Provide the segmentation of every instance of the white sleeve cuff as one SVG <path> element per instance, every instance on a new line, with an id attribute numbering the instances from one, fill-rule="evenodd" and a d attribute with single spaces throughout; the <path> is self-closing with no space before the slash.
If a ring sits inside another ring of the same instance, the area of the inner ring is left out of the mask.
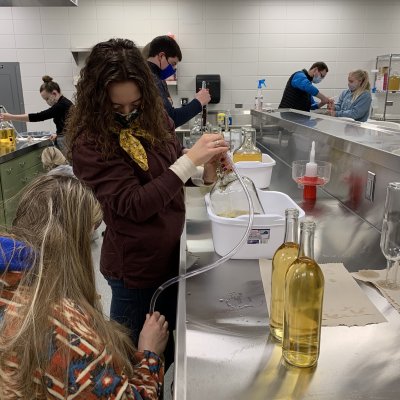
<path id="1" fill-rule="evenodd" d="M 191 176 L 191 179 L 194 185 L 199 186 L 204 186 L 203 173 L 204 175 L 204 167 L 202 166 L 198 166 L 196 169 L 196 173 Z"/>
<path id="2" fill-rule="evenodd" d="M 183 183 L 185 183 L 194 175 L 198 176 L 197 175 L 197 168 L 187 155 L 185 154 L 176 160 L 174 164 L 173 164 L 168 168 L 170 169 L 181 179 Z"/>

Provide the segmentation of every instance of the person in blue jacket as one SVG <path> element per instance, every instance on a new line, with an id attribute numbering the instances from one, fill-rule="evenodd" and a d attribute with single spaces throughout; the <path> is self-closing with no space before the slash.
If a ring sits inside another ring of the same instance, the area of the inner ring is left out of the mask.
<path id="1" fill-rule="evenodd" d="M 348 80 L 348 89 L 342 92 L 338 100 L 335 104 L 328 105 L 328 109 L 331 116 L 352 118 L 356 121 L 366 122 L 369 116 L 372 99 L 370 91 L 370 86 L 368 72 L 363 70 L 356 70 L 349 73 Z"/>
<path id="2" fill-rule="evenodd" d="M 304 111 L 308 111 L 320 108 L 329 103 L 329 98 L 321 93 L 314 84 L 320 83 L 325 77 L 329 71 L 327 65 L 323 62 L 317 62 L 312 65 L 308 71 L 305 69 L 296 72 L 291 75 L 287 83 L 280 103 L 279 108 L 290 108 Z M 315 96 L 321 100 L 318 104 L 314 99 Z"/>
<path id="3" fill-rule="evenodd" d="M 155 80 L 156 85 L 158 89 L 166 110 L 168 114 L 174 122 L 176 128 L 187 122 L 202 111 L 202 107 L 210 102 L 211 98 L 207 89 L 201 89 L 196 93 L 195 98 L 182 108 L 174 108 L 172 102 L 165 80 L 169 77 L 176 73 L 176 68 L 178 64 L 182 59 L 182 54 L 179 46 L 173 38 L 165 35 L 154 38 L 149 44 L 147 61 Z"/>

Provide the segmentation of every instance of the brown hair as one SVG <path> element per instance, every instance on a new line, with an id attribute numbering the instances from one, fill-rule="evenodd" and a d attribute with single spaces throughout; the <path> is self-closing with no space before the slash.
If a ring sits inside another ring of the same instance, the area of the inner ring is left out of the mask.
<path id="1" fill-rule="evenodd" d="M 0 370 L 7 370 L 7 359 L 12 354 L 18 354 L 18 370 L 13 373 L 12 388 L 21 393 L 22 398 L 41 398 L 46 391 L 46 381 L 42 379 L 39 386 L 40 396 L 34 396 L 37 387 L 32 378 L 37 370 L 45 372 L 49 362 L 48 357 L 54 328 L 49 320 L 54 313 L 54 308 L 58 307 L 62 314 L 66 299 L 77 305 L 87 317 L 90 325 L 110 351 L 115 364 L 124 369 L 128 376 L 132 376 L 132 367 L 129 359 L 133 353 L 133 346 L 124 328 L 114 322 L 104 319 L 96 289 L 90 242 L 93 228 L 102 218 L 101 208 L 93 193 L 76 179 L 63 176 L 53 176 L 43 175 L 35 180 L 23 191 L 13 224 L 12 234 L 32 248 L 35 255 L 31 268 L 26 269 L 14 297 L 22 305 L 18 309 L 18 314 L 6 311 L 0 327 Z M 8 390 L 11 383 L 7 381 L 7 376 L 0 374 L 0 398 L 4 397 L 4 391 Z M 66 345 L 65 352 L 61 354 L 66 365 L 64 385 L 68 386 L 68 367 L 69 353 Z"/>
<path id="2" fill-rule="evenodd" d="M 53 92 L 54 90 L 58 92 L 59 93 L 61 93 L 60 87 L 58 83 L 54 82 L 52 77 L 46 75 L 42 77 L 43 82 L 44 82 L 40 87 L 40 93 L 44 91 L 48 92 L 49 93 Z"/>
<path id="3" fill-rule="evenodd" d="M 137 85 L 142 95 L 141 102 L 142 113 L 137 119 L 142 129 L 146 130 L 154 139 L 155 144 L 162 146 L 166 139 L 170 139 L 171 135 L 167 125 L 167 115 L 152 74 L 140 51 L 132 41 L 127 39 L 111 39 L 105 42 L 101 42 L 95 45 L 87 59 L 84 68 L 82 68 L 77 86 L 76 101 L 67 123 L 66 130 L 66 137 L 70 156 L 77 139 L 80 135 L 84 135 L 94 140 L 102 156 L 106 159 L 115 154 L 117 150 L 115 135 L 111 130 L 116 127 L 115 117 L 108 91 L 109 84 L 116 82 L 132 81 Z"/>
<path id="4" fill-rule="evenodd" d="M 325 69 L 328 74 L 329 70 L 327 64 L 323 62 L 316 62 L 309 68 L 311 69 L 315 68 L 316 66 L 319 72 L 324 71 Z"/>

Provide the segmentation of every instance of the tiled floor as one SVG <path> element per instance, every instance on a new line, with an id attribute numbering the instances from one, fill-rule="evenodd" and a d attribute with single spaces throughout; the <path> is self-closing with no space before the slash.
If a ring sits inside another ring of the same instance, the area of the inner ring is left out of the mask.
<path id="1" fill-rule="evenodd" d="M 101 273 L 99 269 L 100 254 L 102 242 L 103 239 L 101 235 L 105 228 L 103 223 L 98 229 L 98 238 L 92 242 L 92 253 L 93 261 L 95 269 L 95 275 L 97 291 L 101 295 L 101 299 L 104 313 L 105 315 L 109 316 L 110 307 L 111 299 L 111 291 L 109 286 L 107 282 Z M 167 372 L 165 376 L 165 383 L 164 400 L 171 400 L 172 398 L 170 391 L 171 384 L 173 377 L 173 372 L 174 370 L 172 365 Z"/>

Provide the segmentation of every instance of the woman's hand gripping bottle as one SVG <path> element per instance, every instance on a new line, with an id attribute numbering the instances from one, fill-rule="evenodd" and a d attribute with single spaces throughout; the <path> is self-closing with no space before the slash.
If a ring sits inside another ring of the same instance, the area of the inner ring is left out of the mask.
<path id="1" fill-rule="evenodd" d="M 300 222 L 300 244 L 298 256 L 289 269 L 286 275 L 284 302 L 283 351 L 283 357 L 288 363 L 298 367 L 311 367 L 316 364 L 319 356 L 322 316 L 323 297 L 324 289 L 324 279 L 322 271 L 314 259 L 314 241 L 315 223 L 311 221 Z"/>
<path id="2" fill-rule="evenodd" d="M 285 210 L 286 226 L 285 231 L 284 242 L 276 251 L 273 257 L 272 262 L 271 291 L 270 314 L 270 332 L 278 341 L 282 342 L 283 332 L 284 302 L 284 295 L 286 274 L 290 266 L 297 258 L 299 249 L 298 240 L 298 223 L 299 213 L 298 209 L 291 208 Z"/>

